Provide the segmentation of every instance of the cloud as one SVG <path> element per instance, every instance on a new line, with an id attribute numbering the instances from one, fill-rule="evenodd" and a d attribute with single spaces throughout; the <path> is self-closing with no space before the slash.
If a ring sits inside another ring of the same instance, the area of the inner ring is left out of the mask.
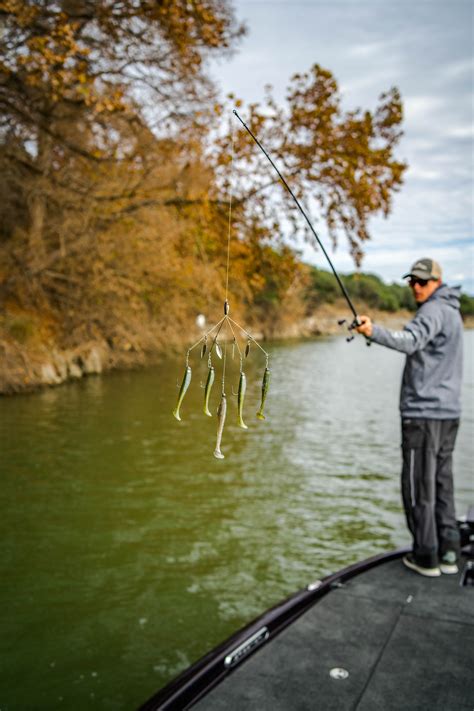
<path id="1" fill-rule="evenodd" d="M 472 139 L 474 136 L 474 125 L 472 123 L 464 125 L 454 126 L 448 128 L 446 133 L 447 137 L 452 138 L 460 138 L 462 139 L 467 138 Z"/>
<path id="2" fill-rule="evenodd" d="M 438 112 L 444 108 L 445 104 L 445 100 L 439 98 L 431 95 L 422 95 L 418 96 L 406 96 L 404 102 L 404 114 L 407 122 L 416 122 L 422 120 L 423 124 L 429 123 L 431 117 L 436 116 Z"/>
<path id="3" fill-rule="evenodd" d="M 473 73 L 474 69 L 474 63 L 472 55 L 470 57 L 449 63 L 441 69 L 440 77 L 449 81 L 465 76 L 469 80 Z"/>
<path id="4" fill-rule="evenodd" d="M 394 41 L 374 41 L 372 42 L 368 42 L 361 44 L 357 44 L 347 49 L 347 56 L 354 58 L 360 58 L 364 60 L 370 59 L 377 55 L 383 54 L 386 55 L 387 51 L 389 51 L 390 47 L 398 46 L 398 43 Z"/>
<path id="5" fill-rule="evenodd" d="M 472 4 L 463 0 L 449 2 L 394 3 L 387 0 L 368 0 L 363 2 L 318 0 L 270 3 L 259 0 L 235 0 L 237 14 L 248 21 L 249 33 L 231 63 L 215 72 L 221 79 L 224 92 L 233 91 L 246 101 L 262 101 L 264 84 L 274 85 L 276 100 L 282 104 L 289 77 L 296 72 L 305 72 L 316 62 L 332 71 L 340 86 L 345 108 L 375 108 L 379 95 L 393 85 L 399 87 L 404 105 L 404 133 L 395 155 L 409 164 L 401 192 L 394 196 L 392 212 L 387 221 L 379 217 L 370 220 L 369 229 L 373 239 L 367 246 L 363 268 L 376 272 L 385 279 L 396 279 L 422 254 L 436 254 L 445 267 L 448 281 L 462 279 L 464 287 L 472 291 L 474 284 L 473 236 L 472 192 L 473 188 L 473 96 Z M 338 250 L 333 256 L 339 269 L 348 271 L 354 268 L 343 236 Z M 307 247 L 304 254 L 323 263 L 324 256 Z M 324 244 L 331 248 L 321 220 L 317 226 Z"/>
<path id="6" fill-rule="evenodd" d="M 408 166 L 407 174 L 412 180 L 413 178 L 424 181 L 429 181 L 438 180 L 443 176 L 442 172 L 438 170 L 428 169 L 421 166 Z"/>

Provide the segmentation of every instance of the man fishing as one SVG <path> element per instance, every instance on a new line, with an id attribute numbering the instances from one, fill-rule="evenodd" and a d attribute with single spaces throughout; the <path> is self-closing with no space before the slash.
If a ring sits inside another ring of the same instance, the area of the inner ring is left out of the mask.
<path id="1" fill-rule="evenodd" d="M 463 328 L 460 313 L 460 287 L 451 288 L 442 282 L 442 272 L 438 263 L 428 257 L 417 261 L 403 278 L 407 278 L 418 306 L 416 316 L 400 331 L 392 331 L 376 325 L 368 316 L 361 316 L 357 331 L 376 343 L 407 354 L 401 387 L 400 402 L 403 462 L 401 480 L 402 497 L 408 525 L 413 537 L 413 551 L 403 558 L 404 564 L 413 571 L 428 577 L 457 573 L 460 544 L 454 505 L 452 459 L 461 410 Z"/>
<path id="2" fill-rule="evenodd" d="M 460 314 L 460 288 L 450 288 L 442 282 L 441 268 L 434 260 L 425 258 L 416 262 L 404 278 L 408 278 L 418 306 L 417 316 L 401 331 L 393 332 L 375 325 L 368 316 L 359 316 L 328 254 L 300 203 L 274 162 L 257 138 L 234 109 L 234 114 L 267 158 L 296 204 L 328 262 L 354 318 L 349 330 L 355 329 L 369 340 L 407 354 L 401 389 L 400 404 L 402 423 L 402 447 L 403 451 L 402 494 L 408 525 L 413 537 L 413 551 L 402 559 L 407 567 L 425 576 L 436 577 L 442 573 L 453 574 L 458 572 L 458 560 L 460 549 L 460 539 L 455 516 L 452 467 L 452 456 L 459 423 L 462 374 L 462 353 L 463 329 Z"/>

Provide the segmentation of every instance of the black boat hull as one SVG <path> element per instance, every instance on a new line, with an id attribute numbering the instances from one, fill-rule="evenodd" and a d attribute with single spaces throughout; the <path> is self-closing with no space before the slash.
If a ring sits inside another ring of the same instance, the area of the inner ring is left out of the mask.
<path id="1" fill-rule="evenodd" d="M 221 709 L 304 709 L 356 708 L 354 704 L 363 698 L 361 683 L 368 705 L 359 708 L 377 708 L 387 676 L 380 661 L 384 655 L 389 659 L 396 649 L 416 651 L 417 639 L 396 644 L 398 631 L 402 640 L 409 637 L 405 627 L 429 624 L 432 629 L 439 628 L 439 644 L 443 645 L 443 636 L 451 623 L 460 635 L 459 623 L 465 623 L 474 640 L 474 617 L 473 558 L 474 522 L 461 524 L 464 552 L 460 574 L 432 581 L 405 569 L 400 559 L 409 549 L 403 549 L 375 556 L 316 581 L 266 612 L 195 663 L 141 706 L 139 711 L 180 710 L 196 706 L 204 710 Z M 308 672 L 291 693 L 297 695 L 294 707 L 284 700 L 285 688 L 279 689 L 279 680 L 286 676 L 295 683 L 309 653 L 318 662 L 318 666 L 310 665 Z M 436 705 L 436 699 L 426 699 L 428 706 L 393 706 L 393 708 L 449 708 Z M 465 665 L 466 677 L 471 677 L 474 666 L 474 646 L 471 642 L 471 660 Z M 350 637 L 358 634 L 366 637 L 366 649 L 362 650 Z M 461 691 L 450 700 L 458 706 L 466 699 Z M 445 615 L 444 607 L 458 610 Z M 447 699 L 438 695 L 438 701 L 444 705 Z M 354 675 L 344 683 L 344 673 Z M 385 699 L 381 708 L 392 708 Z M 412 699 L 418 686 L 413 682 Z M 333 684 L 340 673 L 339 687 Z M 371 692 L 375 705 L 370 705 Z M 389 647 L 393 638 L 394 650 Z"/>

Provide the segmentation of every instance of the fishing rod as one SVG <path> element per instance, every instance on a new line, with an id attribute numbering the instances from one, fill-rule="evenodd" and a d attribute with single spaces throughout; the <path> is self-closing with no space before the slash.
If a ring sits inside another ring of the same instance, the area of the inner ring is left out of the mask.
<path id="1" fill-rule="evenodd" d="M 250 129 L 242 119 L 234 108 L 233 112 L 248 133 L 264 154 L 278 175 L 281 181 L 293 199 L 304 218 L 321 249 L 329 264 L 344 297 L 354 317 L 353 322 L 349 325 L 348 330 L 351 331 L 362 324 L 361 323 L 354 306 L 345 287 L 338 274 L 324 246 L 314 228 L 312 224 L 295 195 L 272 159 L 259 141 Z M 338 320 L 339 325 L 343 325 L 346 319 Z M 367 345 L 370 345 L 370 339 L 366 338 Z M 347 340 L 351 340 L 355 337 L 351 335 Z"/>

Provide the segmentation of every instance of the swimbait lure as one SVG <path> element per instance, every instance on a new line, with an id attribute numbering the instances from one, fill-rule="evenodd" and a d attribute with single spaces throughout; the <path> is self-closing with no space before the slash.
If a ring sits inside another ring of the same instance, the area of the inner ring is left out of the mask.
<path id="1" fill-rule="evenodd" d="M 205 387 L 204 400 L 204 413 L 208 416 L 212 417 L 212 413 L 209 410 L 209 400 L 211 389 L 215 379 L 215 370 L 213 366 L 209 366 L 208 374 L 206 383 Z"/>
<path id="2" fill-rule="evenodd" d="M 264 373 L 262 384 L 262 391 L 261 402 L 259 410 L 256 414 L 257 418 L 262 420 L 265 419 L 265 415 L 263 414 L 264 406 L 268 390 L 270 378 L 270 370 L 266 366 Z"/>
<path id="3" fill-rule="evenodd" d="M 248 427 L 243 420 L 242 414 L 243 412 L 243 407 L 246 389 L 246 378 L 245 373 L 241 370 L 238 389 L 238 425 L 244 429 L 248 429 Z"/>
<path id="4" fill-rule="evenodd" d="M 219 459 L 225 458 L 220 449 L 221 442 L 227 410 L 226 396 L 223 392 L 220 403 L 217 413 L 218 421 L 218 427 L 217 436 L 216 447 L 214 451 L 214 456 Z"/>
<path id="5" fill-rule="evenodd" d="M 178 400 L 176 407 L 173 412 L 174 417 L 179 421 L 181 421 L 180 413 L 179 410 L 187 390 L 191 381 L 192 371 L 191 366 L 186 366 L 185 372 L 183 378 L 179 393 Z"/>

